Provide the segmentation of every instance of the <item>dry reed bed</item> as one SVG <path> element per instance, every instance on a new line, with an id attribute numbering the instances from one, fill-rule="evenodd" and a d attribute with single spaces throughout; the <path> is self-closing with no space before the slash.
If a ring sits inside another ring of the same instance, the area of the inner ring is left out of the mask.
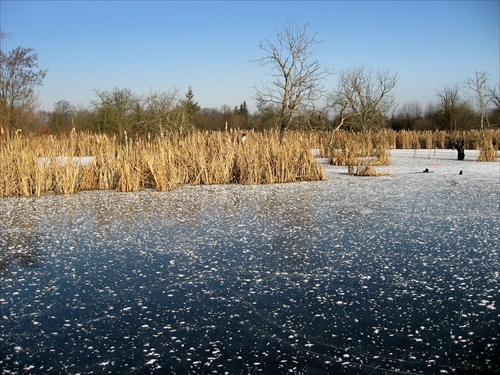
<path id="1" fill-rule="evenodd" d="M 316 164 L 309 150 L 319 148 L 323 157 L 329 158 L 333 164 L 347 166 L 349 173 L 356 175 L 379 175 L 372 167 L 391 164 L 387 150 L 396 148 L 419 149 L 451 148 L 453 140 L 462 139 L 466 140 L 466 148 L 481 150 L 478 161 L 497 161 L 497 151 L 500 145 L 500 130 L 455 132 L 396 132 L 387 130 L 359 133 L 345 131 L 329 132 L 288 132 L 282 146 L 279 141 L 279 134 L 275 131 L 249 134 L 246 144 L 241 143 L 241 132 L 193 132 L 188 134 L 172 133 L 153 139 L 135 138 L 124 135 L 121 140 L 101 134 L 73 133 L 64 137 L 18 136 L 8 141 L 0 140 L 0 197 L 13 196 L 38 196 L 47 192 L 70 194 L 80 190 L 99 190 L 136 191 L 146 188 L 168 191 L 184 184 L 262 184 L 320 180 L 324 180 L 324 169 Z M 72 163 L 73 157 L 93 156 L 91 164 Z M 65 163 L 57 162 L 60 157 L 67 158 Z M 43 164 L 36 158 L 44 158 Z"/>
<path id="2" fill-rule="evenodd" d="M 498 150 L 500 146 L 500 129 L 488 129 L 483 131 L 476 130 L 449 132 L 445 131 L 424 131 L 420 132 L 414 131 L 397 131 L 388 130 L 361 132 L 352 132 L 341 130 L 333 133 L 329 132 L 312 132 L 308 133 L 307 138 L 311 144 L 315 144 L 320 149 L 325 157 L 335 157 L 338 150 L 345 149 L 347 144 L 352 143 L 359 145 L 357 148 L 371 149 L 383 148 L 388 149 L 448 149 L 452 148 L 452 141 L 458 139 L 464 139 L 466 143 L 466 149 L 474 149 L 479 150 L 486 145 L 494 149 Z"/>
<path id="3" fill-rule="evenodd" d="M 261 184 L 321 180 L 325 179 L 323 168 L 315 162 L 308 148 L 296 137 L 288 135 L 281 146 L 278 132 L 250 133 L 245 143 L 241 143 L 241 133 L 215 132 L 199 132 L 186 134 L 173 133 L 153 139 L 134 138 L 125 136 L 120 140 L 103 135 L 74 133 L 66 137 L 17 137 L 10 141 L 0 144 L 0 197 L 13 196 L 39 196 L 47 192 L 70 194 L 80 190 L 114 190 L 127 192 L 150 188 L 160 191 L 168 191 L 184 184 Z M 92 155 L 91 164 L 74 163 L 72 158 Z"/>
<path id="4" fill-rule="evenodd" d="M 301 138 L 303 142 L 314 148 L 320 149 L 322 156 L 330 159 L 332 164 L 340 166 L 347 166 L 349 174 L 364 176 L 374 176 L 388 173 L 386 172 L 378 172 L 373 167 L 391 164 L 388 150 L 393 149 L 448 149 L 453 148 L 453 143 L 464 139 L 466 149 L 479 149 L 480 153 L 477 161 L 498 161 L 497 151 L 500 146 L 500 129 L 489 129 L 484 131 L 476 130 L 451 132 L 441 131 L 426 131 L 422 132 L 410 131 L 397 132 L 390 130 L 386 130 L 362 132 L 353 132 L 345 131 L 296 133 L 296 136 Z"/>

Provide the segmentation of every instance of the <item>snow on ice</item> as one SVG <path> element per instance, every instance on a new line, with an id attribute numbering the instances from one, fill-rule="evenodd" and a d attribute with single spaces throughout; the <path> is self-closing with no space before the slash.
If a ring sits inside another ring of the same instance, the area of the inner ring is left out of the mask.
<path id="1" fill-rule="evenodd" d="M 259 186 L 185 186 L 168 193 L 145 191 L 137 193 L 83 192 L 73 195 L 49 195 L 39 198 L 5 198 L 0 201 L 0 309 L 0 367 L 7 373 L 83 373 L 100 372 L 157 373 L 387 373 L 465 373 L 500 371 L 499 275 L 500 163 L 475 163 L 476 151 L 466 151 L 466 161 L 457 161 L 453 150 L 392 150 L 391 158 L 390 175 L 378 177 L 349 176 L 345 167 L 326 166 L 327 181 Z"/>

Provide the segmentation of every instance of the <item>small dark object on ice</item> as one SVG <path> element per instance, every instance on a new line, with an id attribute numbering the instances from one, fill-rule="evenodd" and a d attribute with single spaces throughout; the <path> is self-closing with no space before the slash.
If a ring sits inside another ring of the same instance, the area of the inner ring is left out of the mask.
<path id="1" fill-rule="evenodd" d="M 460 169 L 459 175 L 462 175 L 463 173 L 462 169 L 461 171 Z"/>
<path id="2" fill-rule="evenodd" d="M 425 173 L 429 173 L 429 169 L 427 168 L 422 172 Z"/>

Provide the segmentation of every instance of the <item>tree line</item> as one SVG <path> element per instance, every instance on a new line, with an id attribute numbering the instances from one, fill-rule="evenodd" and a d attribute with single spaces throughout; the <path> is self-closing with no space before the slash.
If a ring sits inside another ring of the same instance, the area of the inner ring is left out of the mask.
<path id="1" fill-rule="evenodd" d="M 341 128 L 356 131 L 365 131 L 386 128 L 397 130 L 460 130 L 492 128 L 500 126 L 500 87 L 490 85 L 488 72 L 478 71 L 465 81 L 436 91 L 436 101 L 423 108 L 418 102 L 410 102 L 398 107 L 394 93 L 400 76 L 387 70 L 374 70 L 364 66 L 356 66 L 336 73 L 338 78 L 336 88 L 324 88 L 326 80 L 334 72 L 314 58 L 314 48 L 317 43 L 316 34 L 309 33 L 309 24 L 300 25 L 289 21 L 284 26 L 259 44 L 263 56 L 254 61 L 258 67 L 269 68 L 270 81 L 260 87 L 255 87 L 256 113 L 250 113 L 245 99 L 233 107 L 225 105 L 219 108 L 202 108 L 196 101 L 191 87 L 181 96 L 177 90 L 151 92 L 145 95 L 136 95 L 128 88 L 115 87 L 111 90 L 94 90 L 95 97 L 88 108 L 79 108 L 65 100 L 58 101 L 51 112 L 38 111 L 35 88 L 43 83 L 47 70 L 39 69 L 37 52 L 30 48 L 18 47 L 9 52 L 0 51 L 0 135 L 8 138 L 20 131 L 32 131 L 59 134 L 74 130 L 112 134 L 135 134 L 153 136 L 172 130 L 187 131 L 194 129 L 212 130 L 249 129 L 263 130 L 277 128 L 282 136 L 287 129 L 305 129 L 334 131 Z"/>
<path id="2" fill-rule="evenodd" d="M 252 125 L 247 105 L 245 101 L 233 109 L 228 106 L 224 106 L 219 109 L 201 108 L 195 100 L 192 88 L 190 86 L 184 98 L 180 98 L 176 90 L 168 92 L 154 92 L 141 96 L 135 95 L 130 89 L 115 87 L 112 91 L 95 91 L 96 99 L 92 101 L 91 108 L 79 109 L 67 101 L 62 100 L 55 103 L 53 111 L 45 114 L 46 125 L 45 130 L 54 133 L 68 132 L 73 129 L 83 131 L 112 134 L 134 134 L 156 136 L 169 131 L 187 131 L 195 129 L 215 130 L 226 129 L 229 125 L 233 128 L 246 128 Z"/>

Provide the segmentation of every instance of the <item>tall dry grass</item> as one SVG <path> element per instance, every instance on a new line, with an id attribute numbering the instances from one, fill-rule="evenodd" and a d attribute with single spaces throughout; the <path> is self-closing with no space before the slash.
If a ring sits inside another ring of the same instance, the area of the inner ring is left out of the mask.
<path id="1" fill-rule="evenodd" d="M 334 132 L 312 132 L 309 137 L 311 143 L 315 143 L 325 157 L 334 157 L 337 150 L 345 148 L 346 144 L 353 142 L 365 148 L 371 144 L 375 145 L 374 149 L 382 147 L 389 149 L 448 149 L 452 148 L 452 140 L 458 138 L 466 140 L 466 149 L 480 149 L 484 138 L 490 139 L 494 148 L 498 149 L 500 145 L 500 129 L 489 129 L 484 131 L 474 130 L 452 132 L 442 131 L 399 131 L 385 130 L 362 132 L 352 132 L 341 130 Z"/>
<path id="2" fill-rule="evenodd" d="M 391 164 L 388 149 L 392 149 L 396 141 L 394 132 L 385 131 L 375 132 L 355 133 L 340 131 L 335 133 L 325 134 L 316 133 L 316 139 L 314 140 L 325 157 L 329 158 L 332 164 L 339 166 L 348 166 L 348 174 L 364 176 L 373 176 L 383 174 L 374 170 L 373 167 Z"/>
<path id="3" fill-rule="evenodd" d="M 496 161 L 497 151 L 500 146 L 500 129 L 491 129 L 483 131 L 474 130 L 457 132 L 435 131 L 425 131 L 421 132 L 411 131 L 405 131 L 397 132 L 389 130 L 373 131 L 358 133 L 340 130 L 335 132 L 317 132 L 309 133 L 306 138 L 313 148 L 319 148 L 324 157 L 330 158 L 332 164 L 347 166 L 349 173 L 357 175 L 379 175 L 372 167 L 382 165 L 390 165 L 389 149 L 448 149 L 453 148 L 453 141 L 457 139 L 464 139 L 467 149 L 480 149 L 480 155 L 477 161 Z"/>
<path id="4" fill-rule="evenodd" d="M 466 140 L 466 149 L 480 149 L 479 161 L 497 160 L 497 151 L 500 145 L 500 129 L 495 130 L 456 132 L 395 132 L 390 130 L 355 133 L 346 131 L 326 132 L 287 132 L 282 145 L 277 130 L 248 134 L 248 140 L 242 144 L 240 132 L 213 132 L 169 133 L 155 139 L 128 137 L 125 133 L 120 139 L 104 135 L 72 132 L 69 136 L 56 137 L 50 136 L 18 135 L 8 141 L 0 139 L 0 197 L 13 196 L 39 196 L 48 192 L 69 194 L 82 190 L 115 190 L 125 192 L 151 188 L 160 191 L 168 191 L 185 184 L 262 184 L 317 180 L 324 180 L 324 169 L 315 162 L 309 150 L 317 149 L 334 164 L 347 166 L 350 174 L 369 175 L 377 174 L 372 167 L 391 164 L 388 150 L 395 148 L 425 149 L 450 148 L 453 139 L 460 138 Z M 91 162 L 86 164 L 81 157 L 92 156 Z"/>
<path id="5" fill-rule="evenodd" d="M 479 150 L 480 152 L 476 160 L 482 162 L 490 162 L 498 160 L 498 149 L 500 145 L 498 142 L 496 148 L 494 145 L 494 140 L 491 134 L 484 134 L 479 146 Z"/>
<path id="6" fill-rule="evenodd" d="M 114 190 L 126 192 L 150 188 L 160 191 L 168 191 L 184 184 L 262 184 L 317 180 L 324 180 L 324 169 L 317 164 L 302 140 L 289 134 L 280 145 L 279 132 L 249 133 L 245 143 L 241 143 L 241 132 L 199 132 L 187 134 L 173 133 L 153 139 L 136 138 L 124 136 L 120 140 L 103 135 L 76 133 L 63 137 L 20 136 L 0 144 L 0 197 L 13 196 L 39 196 L 48 192 L 68 194 L 81 190 Z M 90 164 L 84 162 L 83 156 L 92 156 Z"/>

